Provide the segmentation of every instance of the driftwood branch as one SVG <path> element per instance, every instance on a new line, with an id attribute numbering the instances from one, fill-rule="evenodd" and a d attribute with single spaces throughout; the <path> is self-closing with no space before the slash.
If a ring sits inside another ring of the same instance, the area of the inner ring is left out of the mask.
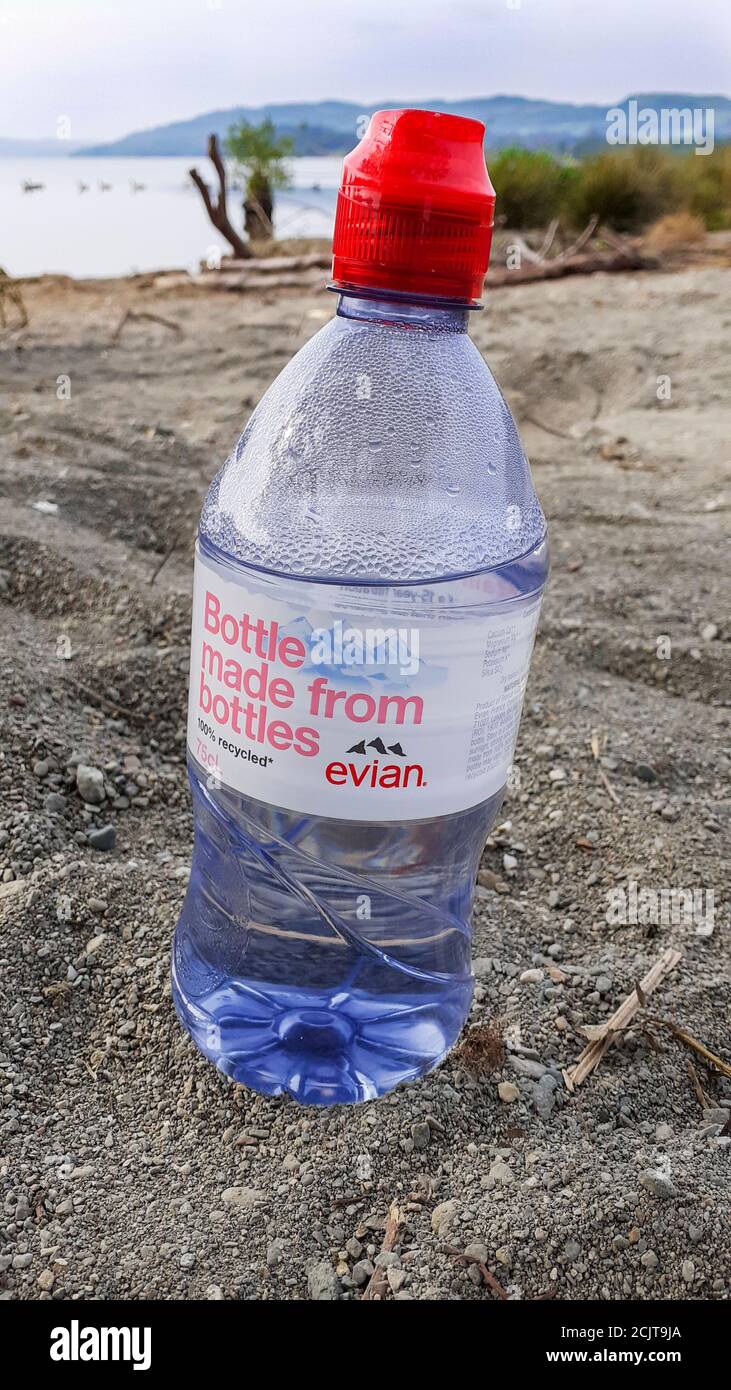
<path id="1" fill-rule="evenodd" d="M 513 270 L 498 268 L 489 270 L 486 279 L 487 288 L 514 285 L 557 278 L 574 274 L 590 274 L 602 271 L 607 273 L 636 270 L 649 270 L 658 268 L 659 261 L 640 252 L 633 247 L 619 251 L 578 254 L 565 259 L 558 257 L 536 264 L 529 264 Z"/>
<path id="2" fill-rule="evenodd" d="M 226 173 L 216 134 L 210 134 L 207 151 L 218 178 L 218 196 L 214 199 L 208 186 L 195 168 L 189 169 L 189 175 L 200 194 L 210 220 L 213 225 L 230 244 L 236 256 L 242 259 L 249 259 L 253 256 L 251 249 L 234 228 L 229 218 L 227 208 Z"/>
<path id="3" fill-rule="evenodd" d="M 599 220 L 598 215 L 594 214 L 590 219 L 587 225 L 577 239 L 555 258 L 559 261 L 569 259 L 579 253 L 592 237 L 596 230 Z"/>

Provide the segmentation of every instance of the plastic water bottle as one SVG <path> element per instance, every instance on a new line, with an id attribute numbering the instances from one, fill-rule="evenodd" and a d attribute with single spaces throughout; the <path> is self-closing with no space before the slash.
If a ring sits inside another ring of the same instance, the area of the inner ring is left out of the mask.
<path id="1" fill-rule="evenodd" d="M 364 1101 L 431 1070 L 455 1042 L 467 1018 L 472 994 L 470 914 L 478 861 L 502 800 L 511 763 L 548 561 L 546 527 L 511 414 L 466 329 L 487 269 L 495 197 L 485 168 L 481 123 L 442 114 L 407 110 L 378 112 L 359 146 L 346 158 L 336 214 L 332 288 L 338 292 L 337 315 L 300 350 L 263 397 L 205 499 L 196 552 L 188 740 L 195 827 L 193 868 L 173 947 L 173 995 L 180 1018 L 203 1053 L 225 1073 L 260 1092 L 317 1104 Z"/>

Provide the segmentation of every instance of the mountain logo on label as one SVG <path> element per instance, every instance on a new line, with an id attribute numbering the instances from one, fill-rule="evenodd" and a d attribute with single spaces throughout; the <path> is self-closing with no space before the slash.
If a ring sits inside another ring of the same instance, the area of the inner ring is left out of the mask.
<path id="1" fill-rule="evenodd" d="M 365 756 L 367 753 L 367 748 L 372 748 L 384 756 L 388 751 L 399 757 L 405 757 L 406 755 L 399 741 L 387 747 L 379 736 L 366 744 L 365 738 L 345 751 L 348 753 L 357 753 Z"/>

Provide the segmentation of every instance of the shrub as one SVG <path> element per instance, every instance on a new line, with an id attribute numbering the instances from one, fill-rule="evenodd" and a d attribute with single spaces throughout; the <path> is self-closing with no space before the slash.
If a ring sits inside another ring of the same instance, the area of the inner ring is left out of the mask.
<path id="1" fill-rule="evenodd" d="M 559 215 L 568 189 L 578 171 L 572 166 L 562 163 L 547 152 L 512 147 L 501 150 L 489 160 L 490 175 L 497 194 L 497 212 L 511 229 L 542 227 L 554 217 Z"/>
<path id="2" fill-rule="evenodd" d="M 579 226 L 585 225 L 593 214 L 597 214 L 600 221 L 621 232 L 635 231 L 677 207 L 677 175 L 673 158 L 656 147 L 645 146 L 600 154 L 584 161 L 566 199 L 566 209 L 569 219 Z"/>

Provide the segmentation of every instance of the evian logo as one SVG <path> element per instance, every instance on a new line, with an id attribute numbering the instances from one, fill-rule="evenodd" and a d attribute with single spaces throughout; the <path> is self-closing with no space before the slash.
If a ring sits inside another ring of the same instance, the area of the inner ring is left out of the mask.
<path id="1" fill-rule="evenodd" d="M 83 1361 L 108 1362 L 131 1361 L 134 1370 L 149 1370 L 151 1363 L 151 1327 L 105 1327 L 81 1326 L 79 1320 L 73 1319 L 68 1327 L 57 1326 L 51 1331 L 50 1358 L 57 1362 Z"/>
<path id="2" fill-rule="evenodd" d="M 428 785 L 424 777 L 424 767 L 419 763 L 380 763 L 377 757 L 363 763 L 332 761 L 325 767 L 325 777 L 329 784 L 336 787 L 344 786 L 391 789 L 420 788 Z M 376 754 L 385 755 L 391 753 L 404 760 L 406 755 L 400 742 L 386 746 L 379 735 L 368 742 L 364 739 L 349 748 L 346 755 L 353 754 L 368 757 L 368 749 L 372 748 Z"/>

